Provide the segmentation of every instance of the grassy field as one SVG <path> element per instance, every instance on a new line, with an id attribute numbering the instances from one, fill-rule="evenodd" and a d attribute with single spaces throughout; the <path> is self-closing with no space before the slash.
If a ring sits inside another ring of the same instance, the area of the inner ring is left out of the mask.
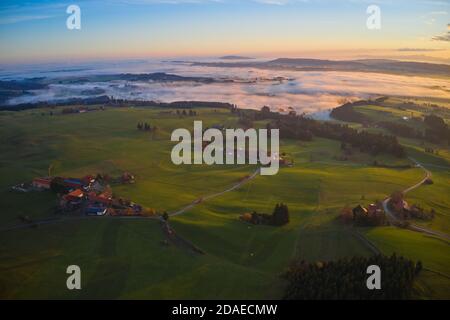
<path id="1" fill-rule="evenodd" d="M 413 139 L 399 138 L 399 140 L 405 147 L 409 156 L 420 162 L 428 170 L 432 173 L 432 179 L 434 183 L 432 187 L 424 186 L 414 190 L 407 194 L 406 200 L 410 203 L 419 205 L 427 210 L 435 209 L 436 213 L 435 219 L 431 221 L 425 221 L 415 220 L 414 223 L 446 233 L 450 233 L 450 198 L 448 195 L 450 191 L 449 183 L 450 179 L 450 149 L 444 144 L 438 145 Z M 448 107 L 449 105 L 448 101 L 428 99 L 415 99 L 389 98 L 381 105 L 365 105 L 356 107 L 357 111 L 363 113 L 371 119 L 378 121 L 391 121 L 412 126 L 416 129 L 424 130 L 426 125 L 415 122 L 410 124 L 410 120 L 404 120 L 403 117 L 422 117 L 428 114 L 434 114 L 440 116 L 449 124 L 450 118 L 450 109 L 441 108 L 437 109 L 430 106 L 429 104 L 437 103 L 438 105 Z M 379 128 L 369 128 L 368 130 L 375 132 L 389 133 L 387 130 Z M 431 148 L 437 151 L 438 155 L 425 152 L 426 147 Z M 408 108 L 402 103 L 413 102 L 416 106 Z M 392 164 L 392 159 L 383 162 Z"/>
<path id="2" fill-rule="evenodd" d="M 171 115 L 154 108 L 116 108 L 103 111 L 66 115 L 48 115 L 49 110 L 34 110 L 0 113 L 0 269 L 0 298 L 130 298 L 147 299 L 168 298 L 246 299 L 281 298 L 284 284 L 279 276 L 293 257 L 312 261 L 373 254 L 366 242 L 355 236 L 355 230 L 342 225 L 337 219 L 340 209 L 347 205 L 365 204 L 382 199 L 392 192 L 414 184 L 424 175 L 420 168 L 390 169 L 370 166 L 374 159 L 387 163 L 397 161 L 387 156 L 372 157 L 358 153 L 348 161 L 335 161 L 341 151 L 339 142 L 316 138 L 310 142 L 281 140 L 281 149 L 294 159 L 295 167 L 283 167 L 276 176 L 258 176 L 238 189 L 202 203 L 182 215 L 171 218 L 171 224 L 177 233 L 203 250 L 206 255 L 198 255 L 179 247 L 163 244 L 164 237 L 158 220 L 122 220 L 105 217 L 77 220 L 66 219 L 34 228 L 5 230 L 20 223 L 18 216 L 27 215 L 34 219 L 52 217 L 57 198 L 50 192 L 20 194 L 8 191 L 12 185 L 45 175 L 79 176 L 99 172 L 117 175 L 126 170 L 136 175 L 137 184 L 113 187 L 115 194 L 160 211 L 174 211 L 204 195 L 224 190 L 255 170 L 255 166 L 174 166 L 170 160 L 170 134 L 174 128 L 192 128 L 194 119 L 202 119 L 205 126 L 220 124 L 233 127 L 238 119 L 227 110 L 197 109 L 197 118 Z M 378 228 L 361 232 L 386 254 L 394 251 L 422 261 L 426 267 L 448 275 L 450 271 L 448 244 L 408 231 L 390 228 Z M 413 192 L 411 196 L 430 205 L 440 204 L 441 215 L 431 225 L 445 231 L 449 224 L 448 171 L 436 169 L 436 184 Z M 284 227 L 254 226 L 238 221 L 239 215 L 253 210 L 270 213 L 277 202 L 285 202 L 289 207 L 291 222 Z M 449 298 L 448 286 L 442 286 L 441 276 L 427 271 L 417 281 L 417 295 L 421 298 Z M 66 266 L 77 263 L 82 269 L 82 291 L 72 292 L 65 288 Z M 153 134 L 137 131 L 136 124 L 145 120 L 159 129 Z M 417 157 L 427 155 L 414 144 L 407 149 Z"/>
<path id="3" fill-rule="evenodd" d="M 402 230 L 392 227 L 385 227 L 363 230 L 366 237 L 376 245 L 384 253 L 389 255 L 395 252 L 412 259 L 421 261 L 427 270 L 421 273 L 416 284 L 416 293 L 417 297 L 437 299 L 440 298 L 450 299 L 450 278 L 449 276 L 450 264 L 449 243 L 442 240 L 431 237 L 415 232 L 407 230 Z"/>

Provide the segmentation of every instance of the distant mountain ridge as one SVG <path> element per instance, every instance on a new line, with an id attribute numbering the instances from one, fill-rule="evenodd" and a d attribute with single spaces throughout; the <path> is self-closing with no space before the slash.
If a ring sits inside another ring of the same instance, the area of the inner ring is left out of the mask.
<path id="1" fill-rule="evenodd" d="M 370 59 L 348 60 L 328 60 L 318 59 L 296 58 L 280 58 L 264 62 L 196 62 L 192 65 L 199 66 L 222 67 L 249 67 L 265 69 L 304 71 L 337 71 L 370 72 L 375 72 L 408 75 L 419 75 L 445 77 L 450 77 L 450 65 L 421 62 L 402 61 L 386 59 Z"/>
<path id="2" fill-rule="evenodd" d="M 226 60 L 251 60 L 255 58 L 250 57 L 235 55 L 227 55 L 225 56 L 219 57 L 219 59 Z"/>

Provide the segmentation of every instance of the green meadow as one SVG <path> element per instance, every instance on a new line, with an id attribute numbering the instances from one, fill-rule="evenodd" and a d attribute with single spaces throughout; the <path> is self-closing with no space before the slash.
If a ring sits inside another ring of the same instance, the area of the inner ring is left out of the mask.
<path id="1" fill-rule="evenodd" d="M 350 228 L 337 220 L 341 208 L 381 200 L 394 191 L 401 190 L 420 181 L 425 173 L 419 168 L 399 169 L 372 167 L 374 159 L 387 164 L 408 162 L 382 155 L 375 157 L 356 152 L 348 161 L 336 161 L 341 152 L 339 141 L 316 138 L 309 142 L 282 140 L 280 148 L 294 160 L 294 167 L 282 167 L 277 175 L 256 177 L 235 190 L 205 201 L 182 214 L 170 218 L 171 225 L 177 233 L 204 251 L 203 255 L 194 253 L 183 247 L 165 244 L 160 222 L 154 219 L 121 219 L 109 217 L 75 219 L 55 215 L 56 196 L 50 192 L 21 193 L 11 192 L 10 187 L 38 176 L 54 175 L 78 177 L 88 174 L 105 173 L 116 176 L 127 170 L 137 176 L 135 185 L 112 186 L 114 194 L 159 211 L 175 211 L 204 196 L 225 190 L 257 169 L 250 165 L 173 165 L 169 157 L 174 143 L 170 141 L 170 133 L 177 128 L 193 128 L 193 120 L 202 120 L 205 127 L 217 124 L 233 127 L 237 125 L 237 118 L 227 110 L 198 108 L 196 117 L 181 117 L 156 108 L 108 108 L 103 111 L 63 115 L 55 108 L 53 116 L 49 115 L 50 109 L 40 109 L 17 112 L 0 112 L 0 298 L 9 299 L 78 298 L 135 299 L 248 299 L 281 298 L 285 285 L 279 276 L 293 258 L 314 261 L 373 254 L 371 243 L 386 255 L 394 252 L 422 262 L 426 269 L 417 280 L 416 298 L 450 298 L 450 250 L 447 242 L 410 231 L 392 227 L 370 228 Z M 410 155 L 418 160 L 436 165 L 428 168 L 432 171 L 435 184 L 421 187 L 407 195 L 414 201 L 436 209 L 437 216 L 427 227 L 449 233 L 450 219 L 448 150 L 437 157 L 426 154 L 416 141 L 401 140 Z M 270 213 L 278 202 L 287 203 L 291 222 L 283 227 L 255 226 L 238 221 L 241 214 L 253 211 Z M 80 265 L 82 272 L 82 290 L 69 291 L 66 287 L 66 267 L 72 264 Z M 54 222 L 33 227 L 14 228 L 21 225 L 20 216 L 27 216 L 34 220 L 57 218 Z M 137 122 L 147 122 L 159 129 L 152 133 L 136 130 Z"/>

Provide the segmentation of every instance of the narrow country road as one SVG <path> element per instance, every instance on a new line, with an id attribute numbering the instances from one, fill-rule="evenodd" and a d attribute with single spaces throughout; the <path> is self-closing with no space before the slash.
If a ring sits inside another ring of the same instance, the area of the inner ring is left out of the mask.
<path id="1" fill-rule="evenodd" d="M 213 194 L 207 195 L 195 200 L 189 204 L 182 208 L 176 211 L 169 213 L 168 212 L 169 216 L 176 216 L 181 214 L 201 203 L 207 200 L 217 197 L 234 190 L 240 187 L 249 181 L 253 179 L 259 174 L 260 168 L 257 168 L 253 174 L 240 181 L 227 189 Z"/>
<path id="2" fill-rule="evenodd" d="M 439 237 L 450 241 L 450 236 L 447 234 L 433 230 L 413 224 L 409 224 L 408 229 L 419 232 Z M 430 171 L 425 168 L 424 166 L 414 159 L 410 158 L 416 165 L 418 167 L 422 169 L 425 173 L 424 178 L 419 182 L 413 186 L 409 187 L 402 191 L 405 194 L 419 187 L 426 182 L 427 179 L 431 178 L 432 175 Z M 383 202 L 383 208 L 387 216 L 390 221 L 398 223 L 402 221 L 395 215 L 395 213 L 390 210 L 388 204 L 391 198 L 387 197 Z"/>

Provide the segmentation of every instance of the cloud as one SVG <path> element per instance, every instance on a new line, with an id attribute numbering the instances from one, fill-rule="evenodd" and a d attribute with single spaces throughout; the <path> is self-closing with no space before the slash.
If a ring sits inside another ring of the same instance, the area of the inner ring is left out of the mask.
<path id="1" fill-rule="evenodd" d="M 444 49 L 436 49 L 418 48 L 400 48 L 396 50 L 402 52 L 428 52 L 441 51 Z"/>
<path id="2" fill-rule="evenodd" d="M 52 15 L 20 15 L 16 16 L 9 16 L 0 18 L 0 25 L 14 24 L 16 23 L 28 21 L 49 19 L 49 18 L 55 17 Z"/>
<path id="3" fill-rule="evenodd" d="M 6 5 L 0 4 L 0 25 L 14 24 L 22 22 L 49 19 L 60 15 L 65 14 L 65 9 L 67 5 L 62 3 L 56 2 L 51 3 L 43 2 L 45 3 L 18 2 L 17 4 L 11 5 Z"/>
<path id="4" fill-rule="evenodd" d="M 450 42 L 450 24 L 447 24 L 447 32 L 443 34 L 434 36 L 433 35 L 432 40 L 437 41 Z"/>
<path id="5" fill-rule="evenodd" d="M 436 41 L 440 41 L 449 42 L 450 40 L 450 31 L 445 34 L 439 35 L 432 37 L 432 40 Z"/>

